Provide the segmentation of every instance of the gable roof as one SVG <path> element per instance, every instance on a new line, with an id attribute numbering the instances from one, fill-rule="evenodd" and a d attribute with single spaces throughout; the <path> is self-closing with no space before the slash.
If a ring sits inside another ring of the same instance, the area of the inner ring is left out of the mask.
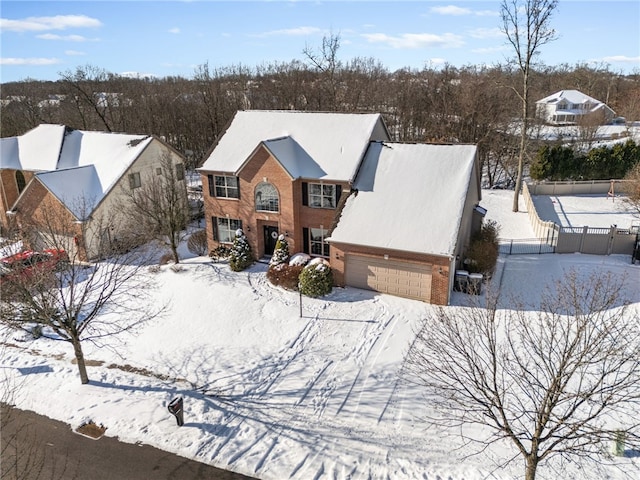
<path id="1" fill-rule="evenodd" d="M 330 236 L 329 241 L 373 247 L 438 255 L 452 255 L 455 251 L 460 223 L 467 195 L 474 170 L 476 154 L 476 145 L 442 145 L 387 143 L 372 143 L 353 187 L 358 191 L 347 199 L 336 227 Z"/>
<path id="2" fill-rule="evenodd" d="M 79 219 L 80 207 L 87 215 L 97 206 L 125 172 L 149 144 L 153 140 L 153 136 L 73 130 L 63 125 L 41 125 L 21 136 L 2 139 L 2 158 L 0 168 L 9 168 L 36 171 L 35 177 Z M 84 206 L 77 205 L 81 198 Z"/>
<path id="3" fill-rule="evenodd" d="M 237 112 L 227 130 L 222 136 L 210 155 L 199 170 L 206 171 L 229 172 L 237 175 L 258 145 L 262 142 L 293 178 L 306 178 L 351 181 L 355 177 L 360 163 L 370 140 L 388 140 L 389 136 L 380 114 L 358 114 L 296 111 L 272 111 L 251 110 Z"/>
<path id="4" fill-rule="evenodd" d="M 558 103 L 563 100 L 565 100 L 572 104 L 581 104 L 585 103 L 598 104 L 604 103 L 591 97 L 577 90 L 562 90 L 535 102 L 541 104 L 554 104 Z"/>

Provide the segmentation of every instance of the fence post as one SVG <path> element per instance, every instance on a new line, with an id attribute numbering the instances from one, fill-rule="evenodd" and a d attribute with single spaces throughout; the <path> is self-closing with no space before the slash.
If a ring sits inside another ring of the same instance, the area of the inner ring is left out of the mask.
<path id="1" fill-rule="evenodd" d="M 588 226 L 583 226 L 583 230 L 580 242 L 579 249 L 579 253 L 583 253 L 583 249 L 585 240 L 588 232 Z"/>

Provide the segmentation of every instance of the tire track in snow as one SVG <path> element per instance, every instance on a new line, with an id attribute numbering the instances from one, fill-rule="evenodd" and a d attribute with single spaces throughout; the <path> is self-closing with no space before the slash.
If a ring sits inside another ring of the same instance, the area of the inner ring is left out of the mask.
<path id="1" fill-rule="evenodd" d="M 370 376 L 371 372 L 388 341 L 398 321 L 395 315 L 391 315 L 384 324 L 383 328 L 379 330 L 370 345 L 364 356 L 365 361 L 359 370 L 346 396 L 338 409 L 337 413 L 339 414 L 349 401 L 354 393 L 358 395 L 353 415 L 355 415 L 366 386 L 368 380 Z M 382 338 L 382 342 L 378 341 Z"/>
<path id="2" fill-rule="evenodd" d="M 253 397 L 266 395 L 291 364 L 319 334 L 319 323 L 314 321 L 308 321 L 294 340 L 286 347 L 275 354 L 260 361 L 253 369 L 247 381 L 253 381 L 255 386 L 245 391 L 245 395 Z"/>
<path id="3" fill-rule="evenodd" d="M 369 374 L 371 367 L 366 367 L 370 353 L 380 337 L 389 329 L 389 324 L 395 319 L 393 315 L 385 319 L 390 314 L 382 303 L 380 312 L 376 315 L 380 320 L 373 324 L 367 323 L 362 332 L 360 341 L 339 360 L 331 364 L 329 368 L 322 371 L 311 388 L 317 392 L 311 399 L 311 406 L 316 417 L 322 417 L 328 405 L 337 390 L 343 385 L 341 372 L 346 362 L 356 361 L 361 365 L 354 380 L 351 384 L 349 391 L 336 412 L 338 414 L 347 403 L 357 383 L 363 369 L 367 368 L 364 385 Z"/>

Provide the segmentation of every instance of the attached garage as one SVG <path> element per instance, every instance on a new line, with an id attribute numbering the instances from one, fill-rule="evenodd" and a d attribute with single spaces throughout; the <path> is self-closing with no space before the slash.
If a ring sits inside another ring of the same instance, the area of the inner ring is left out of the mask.
<path id="1" fill-rule="evenodd" d="M 345 283 L 353 287 L 367 289 L 398 296 L 430 302 L 431 298 L 431 291 L 432 269 L 431 265 L 413 263 L 397 260 L 378 258 L 354 254 L 348 254 L 346 258 L 345 271 Z"/>

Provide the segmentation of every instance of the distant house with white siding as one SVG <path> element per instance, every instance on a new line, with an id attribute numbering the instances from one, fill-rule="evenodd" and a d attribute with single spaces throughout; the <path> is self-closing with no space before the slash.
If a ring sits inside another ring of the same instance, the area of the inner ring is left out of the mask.
<path id="1" fill-rule="evenodd" d="M 536 113 L 538 117 L 543 119 L 546 123 L 554 125 L 575 125 L 580 123 L 581 118 L 588 116 L 600 116 L 600 124 L 608 124 L 615 116 L 615 112 L 604 103 L 589 96 L 577 90 L 562 90 L 546 97 L 536 102 Z"/>

